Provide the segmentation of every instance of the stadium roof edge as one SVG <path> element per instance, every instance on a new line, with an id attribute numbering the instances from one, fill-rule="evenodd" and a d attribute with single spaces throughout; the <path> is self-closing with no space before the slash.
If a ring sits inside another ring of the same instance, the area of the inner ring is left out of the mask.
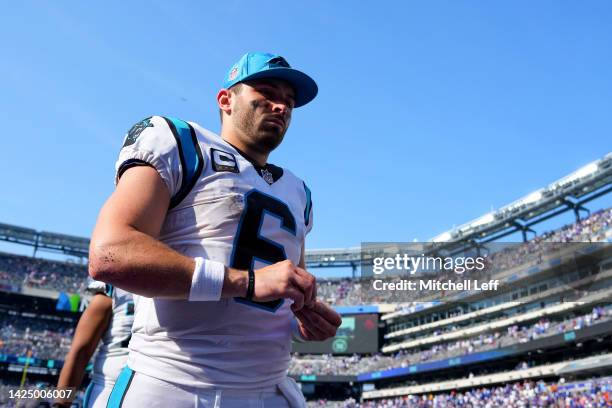
<path id="1" fill-rule="evenodd" d="M 560 207 L 567 206 L 568 210 L 574 206 L 580 207 L 580 199 L 602 189 L 607 190 L 597 196 L 610 192 L 609 186 L 612 182 L 612 152 L 609 152 L 602 158 L 589 163 L 569 174 L 551 183 L 547 186 L 534 191 L 515 201 L 498 209 L 485 214 L 473 220 L 433 237 L 430 241 L 441 244 L 467 241 L 471 239 L 479 239 L 496 234 L 504 229 L 515 227 L 517 221 L 525 222 Z M 567 201 L 570 197 L 575 201 Z"/>

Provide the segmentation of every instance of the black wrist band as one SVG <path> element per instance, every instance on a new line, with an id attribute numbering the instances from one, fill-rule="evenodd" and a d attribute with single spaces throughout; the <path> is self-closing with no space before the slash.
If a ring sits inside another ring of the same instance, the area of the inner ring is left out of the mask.
<path id="1" fill-rule="evenodd" d="M 248 272 L 248 285 L 247 289 L 246 298 L 248 300 L 252 300 L 254 294 L 255 278 L 255 274 L 253 269 L 249 269 Z"/>

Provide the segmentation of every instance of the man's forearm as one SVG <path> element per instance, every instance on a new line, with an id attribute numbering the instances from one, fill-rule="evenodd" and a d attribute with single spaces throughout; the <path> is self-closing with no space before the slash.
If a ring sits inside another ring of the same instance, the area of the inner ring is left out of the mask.
<path id="1" fill-rule="evenodd" d="M 153 297 L 183 299 L 189 298 L 195 263 L 195 259 L 181 254 L 154 238 L 135 229 L 121 234 L 122 239 L 113 241 L 93 240 L 90 249 L 90 263 L 89 270 L 92 278 L 111 284 L 130 292 L 147 297 Z M 226 267 L 221 297 L 242 296 L 246 293 L 247 277 L 247 272 Z"/>
<path id="2" fill-rule="evenodd" d="M 193 259 L 180 254 L 152 237 L 139 231 L 133 229 L 112 235 L 116 239 L 93 239 L 90 247 L 89 272 L 92 278 L 108 283 L 133 293 L 148 297 L 187 298 L 191 284 L 191 279 L 195 263 Z"/>
<path id="3" fill-rule="evenodd" d="M 85 371 L 86 366 L 91 358 L 92 353 L 83 347 L 77 350 L 71 350 L 68 355 L 61 371 L 57 386 L 58 389 L 71 389 L 75 392 L 80 387 Z M 59 399 L 55 402 L 71 402 L 74 398 L 74 392 L 70 398 Z"/>

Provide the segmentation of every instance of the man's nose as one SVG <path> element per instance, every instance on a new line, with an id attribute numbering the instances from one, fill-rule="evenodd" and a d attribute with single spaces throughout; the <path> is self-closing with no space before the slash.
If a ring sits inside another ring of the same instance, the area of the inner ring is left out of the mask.
<path id="1" fill-rule="evenodd" d="M 286 116 L 289 110 L 289 106 L 285 103 L 281 102 L 274 102 L 273 105 L 273 111 L 279 113 Z"/>

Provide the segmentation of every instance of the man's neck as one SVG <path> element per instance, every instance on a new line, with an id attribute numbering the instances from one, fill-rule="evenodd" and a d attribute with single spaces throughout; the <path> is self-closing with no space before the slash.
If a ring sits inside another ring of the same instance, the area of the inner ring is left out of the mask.
<path id="1" fill-rule="evenodd" d="M 262 167 L 266 166 L 268 155 L 260 152 L 256 151 L 245 144 L 241 141 L 247 136 L 243 135 L 238 135 L 236 130 L 232 130 L 222 127 L 221 132 L 221 138 L 231 145 L 236 148 L 244 155 L 248 156 L 247 159 Z"/>

